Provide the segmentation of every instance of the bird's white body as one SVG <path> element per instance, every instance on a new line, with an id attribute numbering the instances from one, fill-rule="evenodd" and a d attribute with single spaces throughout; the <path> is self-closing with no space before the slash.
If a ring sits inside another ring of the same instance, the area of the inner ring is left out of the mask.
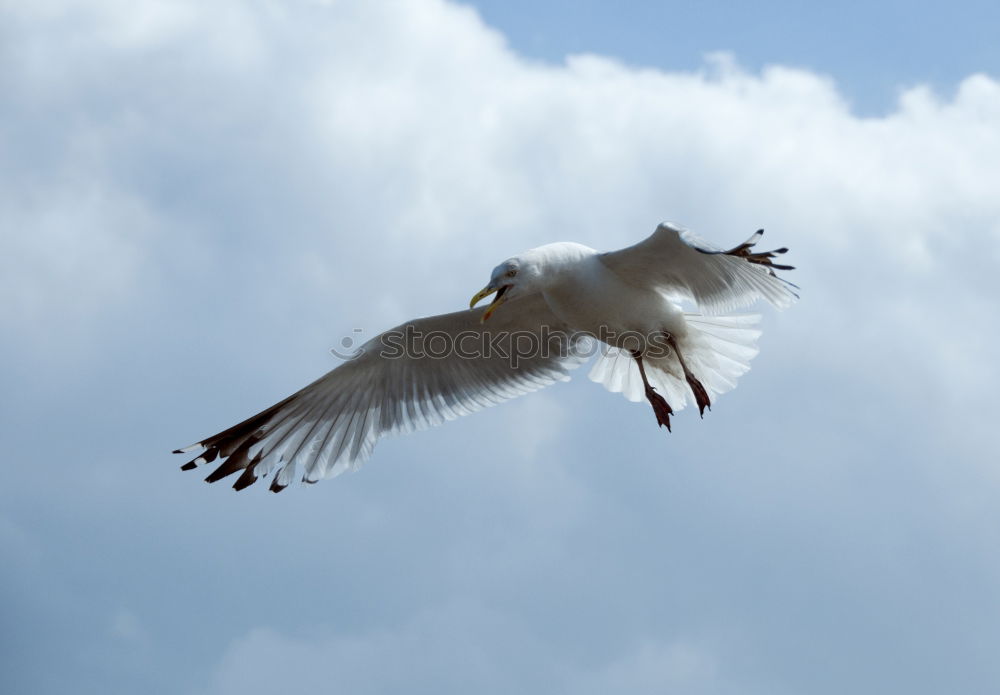
<path id="1" fill-rule="evenodd" d="M 521 258 L 531 258 L 544 268 L 540 290 L 553 313 L 572 328 L 616 347 L 644 352 L 648 338 L 659 333 L 667 333 L 682 341 L 689 332 L 681 309 L 655 288 L 629 282 L 606 265 L 594 249 L 572 242 L 558 242 L 527 251 Z"/>
<path id="2" fill-rule="evenodd" d="M 755 353 L 757 315 L 725 315 L 727 311 L 762 298 L 782 309 L 797 298 L 790 285 L 776 276 L 772 258 L 786 249 L 756 254 L 750 251 L 762 232 L 729 252 L 711 247 L 684 230 L 662 223 L 651 236 L 633 246 L 606 254 L 570 241 L 550 244 L 514 256 L 495 268 L 489 284 L 472 301 L 497 293 L 487 310 L 474 309 L 412 320 L 367 342 L 357 356 L 281 402 L 239 424 L 180 451 L 202 448 L 205 452 L 182 467 L 188 469 L 220 459 L 218 466 L 206 479 L 211 482 L 240 471 L 234 487 L 241 490 L 263 476 L 272 476 L 271 489 L 278 492 L 298 477 L 309 483 L 355 468 L 369 456 L 380 436 L 432 426 L 563 380 L 586 359 L 580 346 L 595 339 L 604 345 L 589 377 L 632 400 L 649 399 L 659 423 L 669 427 L 669 416 L 692 400 L 702 413 L 715 395 L 731 390 Z M 693 302 L 702 313 L 684 313 L 680 301 Z M 443 356 L 432 338 L 443 338 L 447 351 Z M 524 337 L 531 350 L 523 351 Z"/>

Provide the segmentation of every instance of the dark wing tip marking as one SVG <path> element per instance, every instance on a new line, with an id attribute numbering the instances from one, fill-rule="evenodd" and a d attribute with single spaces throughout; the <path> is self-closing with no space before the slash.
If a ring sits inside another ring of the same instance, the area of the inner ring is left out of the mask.
<path id="1" fill-rule="evenodd" d="M 772 261 L 776 256 L 787 253 L 789 248 L 783 247 L 769 251 L 755 252 L 750 251 L 763 236 L 764 230 L 759 229 L 745 242 L 727 251 L 721 253 L 742 258 L 751 263 L 767 267 L 771 275 L 776 277 L 774 270 L 793 270 L 795 266 L 777 264 Z"/>
<path id="2" fill-rule="evenodd" d="M 213 448 L 205 451 L 193 459 L 181 466 L 181 470 L 192 470 L 199 465 L 212 462 L 218 456 L 218 451 Z"/>
<path id="3" fill-rule="evenodd" d="M 249 451 L 252 446 L 261 440 L 261 436 L 253 435 L 240 444 L 229 456 L 224 458 L 220 464 L 205 480 L 211 484 L 243 469 L 255 467 L 262 457 L 260 451 L 251 461 L 249 457 Z M 214 459 L 218 449 L 213 448 L 208 451 L 207 461 Z"/>
<path id="4" fill-rule="evenodd" d="M 297 393 L 271 407 L 224 431 L 205 439 L 190 447 L 176 450 L 172 453 L 184 453 L 195 448 L 203 448 L 203 453 L 182 466 L 181 470 L 192 470 L 204 463 L 210 463 L 219 458 L 221 459 L 219 466 L 205 478 L 206 482 L 213 483 L 241 470 L 244 470 L 232 487 L 237 490 L 242 490 L 255 482 L 258 477 L 255 472 L 256 465 L 261 460 L 262 452 L 257 452 L 253 459 L 249 459 L 249 450 L 267 436 L 264 428 L 277 412 L 297 398 Z"/>
<path id="5" fill-rule="evenodd" d="M 694 249 L 704 254 L 711 255 L 728 255 L 741 258 L 752 264 L 764 267 L 770 276 L 795 289 L 799 289 L 797 285 L 779 277 L 775 271 L 789 271 L 794 270 L 795 266 L 774 263 L 772 259 L 789 251 L 788 247 L 783 247 L 769 251 L 759 252 L 751 252 L 751 250 L 763 236 L 764 228 L 758 230 L 746 241 L 730 250 L 718 250 L 706 249 L 696 245 L 688 244 Z M 800 298 L 796 292 L 790 291 L 794 297 Z"/>
<path id="6" fill-rule="evenodd" d="M 234 490 L 239 491 L 244 489 L 255 482 L 258 479 L 255 473 L 255 465 L 249 465 L 243 472 L 233 485 Z"/>

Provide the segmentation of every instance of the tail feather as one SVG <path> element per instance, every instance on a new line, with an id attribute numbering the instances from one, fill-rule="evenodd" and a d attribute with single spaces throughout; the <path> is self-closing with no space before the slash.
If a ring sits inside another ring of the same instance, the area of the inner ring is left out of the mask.
<path id="1" fill-rule="evenodd" d="M 695 314 L 684 314 L 689 328 L 688 334 L 678 345 L 689 368 L 713 397 L 734 389 L 738 378 L 751 368 L 749 364 L 758 351 L 756 342 L 762 332 L 756 327 L 760 320 L 760 315 L 706 316 Z M 636 402 L 643 399 L 644 393 L 637 363 L 627 352 L 609 346 L 604 350 L 589 374 L 590 379 L 604 385 L 609 391 L 622 393 L 628 400 Z M 694 399 L 676 356 L 672 354 L 663 357 L 643 359 L 649 381 L 677 412 Z"/>

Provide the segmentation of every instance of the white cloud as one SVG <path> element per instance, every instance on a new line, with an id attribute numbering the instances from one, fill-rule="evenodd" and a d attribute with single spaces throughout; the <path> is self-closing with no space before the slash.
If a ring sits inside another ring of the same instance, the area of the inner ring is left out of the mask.
<path id="1" fill-rule="evenodd" d="M 583 674 L 574 685 L 572 693 L 589 693 L 629 692 L 637 695 L 670 692 L 699 693 L 718 693 L 731 691 L 721 686 L 715 657 L 699 647 L 681 642 L 666 644 L 649 642 L 641 644 L 633 651 L 602 668 Z"/>
<path id="2" fill-rule="evenodd" d="M 528 624 L 488 609 L 474 601 L 460 599 L 416 614 L 402 624 L 383 627 L 361 634 L 316 634 L 293 636 L 267 628 L 255 628 L 232 642 L 225 652 L 206 692 L 213 695 L 271 693 L 277 690 L 349 692 L 353 693 L 416 692 L 475 692 L 484 693 L 545 692 L 604 693 L 619 691 L 650 695 L 676 689 L 691 693 L 724 693 L 713 656 L 690 644 L 641 642 L 626 654 L 599 657 L 596 661 L 569 659 L 564 654 L 548 652 Z"/>
<path id="3" fill-rule="evenodd" d="M 136 615 L 130 611 L 124 608 L 120 608 L 114 615 L 110 623 L 111 633 L 116 637 L 123 640 L 131 642 L 144 641 L 146 637 L 145 631 Z"/>
<path id="4" fill-rule="evenodd" d="M 13 185 L 2 194 L 3 215 L 1 223 L 9 232 L 7 248 L 0 260 L 0 292 L 10 299 L 0 307 L 0 324 L 8 326 L 9 336 L 29 351 L 41 350 L 48 356 L 65 354 L 69 347 L 61 339 L 88 331 L 94 321 L 105 320 L 114 309 L 129 305 L 129 299 L 142 284 L 141 270 L 148 261 L 150 238 L 157 234 L 160 221 L 137 199 L 119 189 L 105 187 L 80 175 L 79 180 L 67 181 L 44 191 Z"/>
<path id="5" fill-rule="evenodd" d="M 375 330 L 410 315 L 454 307 L 497 261 L 525 247 L 564 237 L 604 248 L 631 243 L 664 217 L 682 221 L 722 243 L 735 242 L 760 225 L 770 229 L 773 243 L 791 246 L 806 300 L 795 316 L 802 341 L 847 339 L 823 357 L 833 369 L 889 380 L 901 390 L 921 371 L 924 388 L 955 401 L 986 396 L 979 374 L 996 375 L 987 351 L 970 351 L 952 370 L 921 370 L 924 364 L 954 362 L 954 347 L 982 342 L 975 317 L 989 313 L 993 295 L 985 279 L 999 258 L 1000 198 L 992 194 L 1000 148 L 996 125 L 1000 86 L 985 74 L 968 77 L 949 102 L 918 86 L 902 94 L 898 110 L 882 118 L 856 118 L 828 78 L 778 65 L 750 75 L 730 56 L 715 54 L 699 74 L 632 68 L 596 55 L 572 56 L 564 66 L 539 65 L 519 58 L 469 10 L 440 2 L 280 6 L 272 5 L 109 2 L 81 8 L 72 4 L 8 10 L 28 31 L 7 50 L 27 71 L 5 77 L 26 101 L 12 108 L 12 138 L 25 135 L 44 151 L 45 163 L 29 160 L 30 146 L 8 143 L 31 176 L 20 182 L 12 166 L 4 216 L 13 244 L 4 281 L 19 299 L 2 314 L 9 333 L 30 335 L 45 307 L 64 307 L 94 326 L 125 297 L 166 289 L 144 286 L 143 276 L 193 256 L 242 269 L 246 279 L 232 288 L 257 305 L 263 323 L 302 325 L 329 295 L 348 325 Z M 302 310 L 291 315 L 264 278 L 296 277 Z M 33 105 L 56 107 L 38 126 Z M 935 316 L 936 331 L 928 336 L 918 317 Z M 69 321 L 64 339 L 80 338 Z M 66 36 L 68 20 L 83 29 Z"/>
<path id="6" fill-rule="evenodd" d="M 235 641 L 227 650 L 207 692 L 221 695 L 227 693 L 269 693 L 279 690 L 352 692 L 356 693 L 453 691 L 494 693 L 511 692 L 508 688 L 524 682 L 523 677 L 503 667 L 502 655 L 533 649 L 535 640 L 523 633 L 523 627 L 472 602 L 460 600 L 418 613 L 401 625 L 377 629 L 361 635 L 316 635 L 292 637 L 264 628 L 255 629 Z"/>
<path id="7" fill-rule="evenodd" d="M 307 291 L 328 291 L 357 306 L 357 286 L 375 274 L 380 282 L 378 324 L 455 303 L 455 293 L 507 254 L 555 238 L 575 238 L 599 247 L 615 247 L 641 237 L 662 217 L 681 220 L 725 244 L 760 226 L 769 227 L 775 243 L 792 245 L 808 303 L 839 323 L 850 316 L 856 330 L 878 333 L 910 304 L 935 306 L 941 293 L 931 282 L 963 261 L 985 273 L 997 257 L 1000 199 L 991 194 L 1000 148 L 995 122 L 1000 86 L 986 75 L 971 76 L 947 102 L 918 87 L 903 93 L 898 111 L 878 120 L 852 116 L 829 78 L 775 65 L 758 75 L 744 73 L 732 57 L 714 56 L 701 74 L 635 69 L 598 56 L 574 56 L 561 68 L 518 59 L 471 11 L 438 2 L 282 6 L 107 2 L 88 6 L 48 4 L 39 21 L 29 9 L 14 10 L 19 21 L 39 23 L 9 50 L 36 69 L 14 79 L 27 95 L 44 93 L 81 117 L 60 119 L 62 147 L 50 152 L 50 166 L 4 205 L 18 243 L 8 280 L 23 288 L 21 317 L 72 293 L 72 302 L 140 289 L 135 260 L 169 242 L 143 233 L 143 227 L 182 228 L 201 218 L 210 255 L 239 238 L 278 278 L 305 262 Z M 985 309 L 981 287 L 964 280 L 949 285 L 949 294 L 976 312 Z M 65 266 L 93 265 L 90 253 L 113 267 L 87 282 Z M 243 198 L 257 219 L 234 218 L 224 207 Z M 403 303 L 394 297 L 406 281 L 428 279 Z M 70 17 L 84 27 L 68 44 L 59 32 Z M 103 198 L 123 211 L 87 215 Z M 30 101 L 14 114 L 30 132 Z M 923 337 L 896 334 L 882 337 L 894 342 Z M 235 62 L 226 57 L 236 52 L 255 59 Z M 69 168 L 76 183 L 54 173 Z M 966 258 L 977 247 L 987 257 Z"/>

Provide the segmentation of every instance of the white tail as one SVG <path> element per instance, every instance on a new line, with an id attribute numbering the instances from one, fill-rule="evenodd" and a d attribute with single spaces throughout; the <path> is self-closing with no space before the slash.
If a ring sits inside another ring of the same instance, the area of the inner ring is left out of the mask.
<path id="1" fill-rule="evenodd" d="M 759 323 L 760 315 L 710 316 L 689 313 L 684 315 L 690 331 L 677 344 L 689 369 L 713 397 L 735 388 L 737 379 L 750 368 L 749 362 L 758 352 L 756 342 L 761 333 L 755 326 Z M 636 402 L 644 398 L 644 388 L 637 364 L 630 354 L 617 348 L 606 347 L 589 374 L 590 379 L 604 385 L 609 391 L 622 393 L 628 400 Z M 667 401 L 675 412 L 683 408 L 692 395 L 676 355 L 670 354 L 659 358 L 644 358 L 643 362 L 650 382 Z"/>

